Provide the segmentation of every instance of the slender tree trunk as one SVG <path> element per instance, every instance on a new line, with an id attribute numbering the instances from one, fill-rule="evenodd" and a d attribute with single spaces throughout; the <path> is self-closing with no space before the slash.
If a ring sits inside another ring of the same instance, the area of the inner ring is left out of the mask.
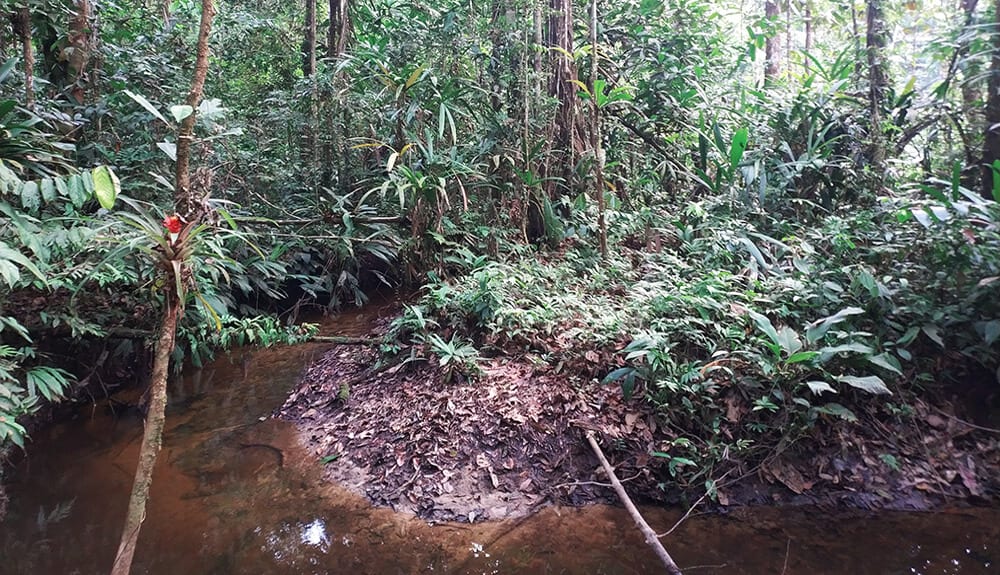
<path id="1" fill-rule="evenodd" d="M 988 81 L 988 92 L 985 110 L 985 122 L 986 126 L 982 162 L 982 195 L 986 198 L 993 198 L 994 180 L 1000 176 L 993 167 L 994 163 L 1000 159 L 1000 127 L 997 127 L 1000 122 L 1000 0 L 993 0 L 993 20 L 991 28 L 992 38 L 992 55 Z"/>
<path id="2" fill-rule="evenodd" d="M 84 103 L 86 91 L 85 86 L 89 84 L 87 70 L 87 66 L 90 60 L 93 38 L 91 21 L 92 17 L 90 0 L 75 0 L 76 9 L 68 36 L 68 42 L 71 49 L 68 59 L 69 82 L 71 85 L 70 92 L 75 101 L 79 104 Z"/>
<path id="3" fill-rule="evenodd" d="M 810 73 L 811 65 L 809 58 L 812 49 L 813 41 L 812 0 L 803 0 L 805 17 L 804 19 L 805 27 L 804 52 L 803 62 L 804 72 L 807 77 Z"/>
<path id="4" fill-rule="evenodd" d="M 869 142 L 868 157 L 874 174 L 878 177 L 883 173 L 885 158 L 885 139 L 882 127 L 883 117 L 882 110 L 885 102 L 888 83 L 884 53 L 887 42 L 887 35 L 883 10 L 883 0 L 868 0 L 866 13 L 867 33 L 866 39 L 869 91 Z"/>
<path id="5" fill-rule="evenodd" d="M 600 252 L 603 260 L 607 260 L 608 256 L 605 197 L 604 190 L 605 186 L 603 170 L 604 166 L 604 152 L 601 139 L 601 120 L 596 81 L 598 77 L 599 63 L 598 30 L 598 0 L 591 0 L 590 29 L 590 37 L 592 49 L 591 62 L 592 123 L 591 134 L 591 145 L 594 155 L 595 190 L 597 198 L 598 212 Z"/>
<path id="6" fill-rule="evenodd" d="M 25 85 L 25 105 L 30 110 L 34 110 L 34 77 L 35 59 L 32 41 L 32 35 L 31 14 L 29 8 L 25 7 L 17 11 L 16 24 L 17 32 L 21 40 L 24 63 Z"/>
<path id="7" fill-rule="evenodd" d="M 532 4 L 532 17 L 534 45 L 533 50 L 534 55 L 533 60 L 533 68 L 536 74 L 540 75 L 542 72 L 542 53 L 541 48 L 543 44 L 543 22 L 541 0 L 531 0 Z"/>
<path id="8" fill-rule="evenodd" d="M 350 15 L 350 4 L 349 0 L 329 0 L 329 20 L 328 33 L 327 56 L 332 59 L 341 56 L 346 50 L 347 45 L 350 39 L 352 26 Z"/>
<path id="9" fill-rule="evenodd" d="M 777 0 L 767 0 L 765 3 L 765 16 L 769 32 L 765 42 L 765 64 L 764 75 L 765 85 L 771 84 L 777 77 L 780 71 L 780 44 L 776 30 L 778 15 L 779 15 Z"/>
<path id="10" fill-rule="evenodd" d="M 202 0 L 202 11 L 198 36 L 195 68 L 191 86 L 186 98 L 185 103 L 195 111 L 182 121 L 178 134 L 176 154 L 175 189 L 175 200 L 177 211 L 184 219 L 192 221 L 201 215 L 203 205 L 202 198 L 192 190 L 189 168 L 190 160 L 190 151 L 198 107 L 202 99 L 205 82 L 209 67 L 209 39 L 212 24 L 216 11 L 214 0 Z"/>
<path id="11" fill-rule="evenodd" d="M 576 108 L 577 90 L 573 82 L 578 79 L 576 67 L 573 57 L 573 0 L 550 0 L 551 12 L 549 16 L 549 42 L 551 58 L 551 74 L 548 93 L 559 102 L 558 108 L 554 122 L 555 147 L 561 156 L 556 160 L 563 168 L 561 175 L 568 187 L 572 189 L 574 169 L 576 162 Z M 555 196 L 555 186 L 550 186 L 549 191 L 550 198 Z M 549 170 L 545 170 L 549 176 L 555 176 Z"/>
<path id="12" fill-rule="evenodd" d="M 152 475 L 158 453 L 162 445 L 162 433 L 165 421 L 166 394 L 170 356 L 174 347 L 177 322 L 180 311 L 180 305 L 173 289 L 174 281 L 168 281 L 167 300 L 156 348 L 151 377 L 151 395 L 138 462 L 122 537 L 110 575 L 129 575 L 142 522 L 145 518 L 145 509 L 152 481 Z"/>
<path id="13" fill-rule="evenodd" d="M 166 267 L 169 275 L 165 291 L 165 308 L 156 350 L 151 378 L 151 400 L 147 415 L 137 468 L 120 543 L 110 575 L 128 575 L 130 570 L 145 512 L 157 456 L 162 444 L 162 434 L 165 421 L 166 391 L 169 363 L 175 342 L 177 322 L 184 302 L 174 286 L 184 283 L 186 261 L 177 261 Z M 178 135 L 177 150 L 177 170 L 175 174 L 175 210 L 185 219 L 191 221 L 203 217 L 203 201 L 193 193 L 189 172 L 190 147 L 196 112 L 183 119 Z M 202 0 L 202 12 L 198 38 L 195 71 L 186 103 L 196 111 L 200 102 L 208 69 L 209 46 L 208 41 L 215 12 L 214 0 Z"/>
<path id="14" fill-rule="evenodd" d="M 306 17 L 303 48 L 303 72 L 306 77 L 312 77 L 316 70 L 317 57 L 316 50 L 316 40 L 317 28 L 316 17 L 317 5 L 316 0 L 306 0 Z"/>

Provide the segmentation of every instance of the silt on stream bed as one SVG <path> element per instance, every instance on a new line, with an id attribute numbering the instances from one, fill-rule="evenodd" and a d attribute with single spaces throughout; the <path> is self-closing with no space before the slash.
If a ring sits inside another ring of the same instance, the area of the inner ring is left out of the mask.
<path id="1" fill-rule="evenodd" d="M 485 523 L 430 525 L 409 515 L 372 507 L 362 497 L 322 480 L 322 464 L 303 446 L 293 425 L 268 418 L 293 387 L 306 365 L 329 346 L 305 345 L 290 348 L 236 352 L 171 383 L 166 433 L 133 570 L 135 574 L 348 574 L 429 573 L 480 574 L 549 573 L 612 574 L 662 573 L 662 569 L 622 509 L 597 505 L 578 509 L 548 507 L 527 518 Z M 1000 510 L 968 509 L 937 513 L 826 513 L 816 509 L 741 508 L 724 515 L 694 516 L 662 541 L 686 573 L 765 574 L 1000 574 Z M 11 511 L 0 529 L 0 574 L 94 574 L 108 572 L 119 538 L 143 425 L 138 414 L 117 414 L 101 404 L 81 408 L 75 419 L 52 426 L 34 437 L 28 456 L 10 476 Z M 681 515 L 681 510 L 647 508 L 642 511 L 655 530 L 667 531 Z M 368 321 L 359 313 L 349 318 L 350 326 Z"/>

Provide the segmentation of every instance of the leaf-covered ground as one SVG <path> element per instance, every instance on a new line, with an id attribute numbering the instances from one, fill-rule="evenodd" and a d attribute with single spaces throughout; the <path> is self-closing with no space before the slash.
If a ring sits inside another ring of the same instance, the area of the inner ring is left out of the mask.
<path id="1" fill-rule="evenodd" d="M 585 429 L 594 429 L 630 494 L 641 501 L 688 504 L 704 494 L 704 484 L 680 485 L 667 458 L 661 456 L 679 435 L 651 405 L 637 396 L 626 401 L 617 386 L 603 386 L 530 353 L 497 356 L 481 361 L 482 374 L 471 380 L 445 382 L 434 360 L 372 371 L 378 356 L 374 350 L 339 346 L 312 365 L 279 414 L 297 423 L 317 457 L 326 462 L 327 477 L 367 496 L 373 503 L 415 513 L 428 520 L 479 520 L 524 515 L 542 505 L 553 503 L 578 505 L 614 498 L 584 437 Z M 920 404 L 907 425 L 881 423 L 865 416 L 854 425 L 818 426 L 814 436 L 779 446 L 757 461 L 728 456 L 715 472 L 717 504 L 814 504 L 871 508 L 925 509 L 946 503 L 982 503 L 995 498 L 1000 488 L 1000 435 L 970 426 L 941 407 Z M 738 420 L 750 410 L 733 395 L 729 417 Z"/>

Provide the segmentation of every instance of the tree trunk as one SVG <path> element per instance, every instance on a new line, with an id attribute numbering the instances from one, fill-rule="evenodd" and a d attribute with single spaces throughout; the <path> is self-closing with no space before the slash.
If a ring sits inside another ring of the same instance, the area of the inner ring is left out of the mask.
<path id="1" fill-rule="evenodd" d="M 20 37 L 24 61 L 25 87 L 25 105 L 30 110 L 34 110 L 34 75 L 35 59 L 32 41 L 32 33 L 31 14 L 29 8 L 23 7 L 17 12 L 17 16 L 14 20 L 17 35 Z"/>
<path id="2" fill-rule="evenodd" d="M 192 189 L 189 170 L 191 145 L 198 107 L 201 101 L 205 82 L 209 66 L 209 37 L 214 16 L 216 12 L 214 0 L 202 0 L 202 12 L 198 36 L 195 69 L 190 90 L 187 95 L 185 103 L 195 111 L 182 121 L 178 134 L 176 153 L 175 190 L 175 203 L 178 214 L 187 221 L 193 221 L 203 215 L 204 207 L 201 195 L 209 190 L 199 190 L 197 195 Z"/>
<path id="3" fill-rule="evenodd" d="M 982 161 L 982 195 L 986 198 L 994 198 L 993 189 L 995 179 L 1000 176 L 994 168 L 994 162 L 1000 160 L 1000 128 L 997 127 L 1000 122 L 1000 0 L 994 0 L 993 7 L 993 20 L 991 29 L 992 37 L 992 56 L 988 82 L 988 92 L 985 110 L 985 123 L 986 127 Z"/>
<path id="4" fill-rule="evenodd" d="M 351 25 L 349 0 L 329 0 L 329 10 L 330 14 L 329 19 L 327 53 L 327 57 L 332 59 L 340 57 L 345 51 L 351 35 Z"/>
<path id="5" fill-rule="evenodd" d="M 317 5 L 316 0 L 306 0 L 306 17 L 303 48 L 303 72 L 305 77 L 312 77 L 316 70 L 317 57 L 316 52 L 316 36 L 317 30 L 316 15 Z"/>
<path id="6" fill-rule="evenodd" d="M 162 433 L 165 421 L 166 394 L 170 356 L 174 348 L 177 322 L 180 312 L 180 304 L 173 289 L 174 282 L 172 277 L 167 283 L 167 302 L 162 321 L 156 348 L 151 378 L 151 391 L 150 402 L 140 450 L 138 463 L 121 540 L 110 575 L 129 575 L 142 522 L 145 518 L 145 510 L 152 481 L 152 476 L 158 453 L 162 445 Z"/>
<path id="7" fill-rule="evenodd" d="M 811 66 L 809 59 L 812 50 L 813 40 L 812 2 L 812 0 L 804 0 L 804 12 L 805 16 L 804 20 L 805 26 L 805 30 L 803 62 L 804 72 L 807 77 L 810 72 Z"/>
<path id="8" fill-rule="evenodd" d="M 883 0 L 868 0 L 866 15 L 867 32 L 866 41 L 869 88 L 869 134 L 868 157 L 873 173 L 879 178 L 883 172 L 885 160 L 885 144 L 882 126 L 883 118 L 882 110 L 885 102 L 888 82 L 887 78 L 884 52 L 887 41 L 887 35 L 883 10 Z"/>
<path id="9" fill-rule="evenodd" d="M 556 161 L 563 169 L 561 175 L 569 188 L 573 188 L 573 178 L 576 161 L 576 109 L 577 89 L 574 82 L 578 80 L 576 66 L 573 57 L 573 0 L 550 0 L 551 11 L 549 18 L 549 43 L 551 58 L 551 73 L 549 85 L 549 94 L 559 102 L 554 122 L 554 140 L 556 151 Z M 555 187 L 550 185 L 549 192 L 550 197 L 555 197 Z M 557 176 L 550 170 L 546 170 L 548 176 Z"/>
<path id="10" fill-rule="evenodd" d="M 84 103 L 87 83 L 89 84 L 87 69 L 93 45 L 94 34 L 92 33 L 90 0 L 75 0 L 76 10 L 67 39 L 70 49 L 68 59 L 69 84 L 71 84 L 70 93 L 74 100 L 79 104 Z"/>
<path id="11" fill-rule="evenodd" d="M 777 20 L 779 15 L 777 2 L 774 0 L 767 0 L 765 3 L 765 18 L 767 22 L 768 32 L 765 44 L 765 64 L 764 75 L 765 85 L 771 84 L 777 77 L 780 71 L 780 49 L 778 36 L 776 32 Z"/>
<path id="12" fill-rule="evenodd" d="M 602 259 L 606 261 L 608 256 L 605 197 L 604 190 L 605 186 L 603 170 L 604 166 L 604 151 L 602 147 L 600 108 L 598 104 L 597 82 L 599 66 L 598 31 L 598 0 L 591 0 L 590 35 L 592 49 L 591 60 L 592 125 L 591 130 L 591 145 L 594 155 L 595 190 L 597 198 L 599 230 L 599 242 Z"/>
<path id="13" fill-rule="evenodd" d="M 151 399 L 143 436 L 136 473 L 120 544 L 110 575 L 128 575 L 143 521 L 157 456 L 162 444 L 162 434 L 165 420 L 166 392 L 169 362 L 175 343 L 177 322 L 184 303 L 175 286 L 184 284 L 187 262 L 179 261 L 167 266 L 168 279 L 165 292 L 165 308 L 151 376 Z M 203 217 L 206 207 L 202 199 L 193 193 L 189 170 L 190 148 L 196 113 L 194 112 L 182 121 L 178 134 L 175 191 L 175 210 L 183 219 L 192 222 Z M 195 70 L 186 103 L 196 111 L 201 100 L 208 69 L 209 47 L 208 42 L 215 11 L 214 0 L 202 0 L 202 12 L 198 37 Z"/>

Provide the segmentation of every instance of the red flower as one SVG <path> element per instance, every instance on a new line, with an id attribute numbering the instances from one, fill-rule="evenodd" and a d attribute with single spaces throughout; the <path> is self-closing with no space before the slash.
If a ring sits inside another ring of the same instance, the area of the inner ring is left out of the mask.
<path id="1" fill-rule="evenodd" d="M 167 229 L 170 233 L 175 234 L 179 233 L 182 228 L 182 224 L 180 218 L 176 215 L 177 214 L 165 217 L 162 223 Z"/>

